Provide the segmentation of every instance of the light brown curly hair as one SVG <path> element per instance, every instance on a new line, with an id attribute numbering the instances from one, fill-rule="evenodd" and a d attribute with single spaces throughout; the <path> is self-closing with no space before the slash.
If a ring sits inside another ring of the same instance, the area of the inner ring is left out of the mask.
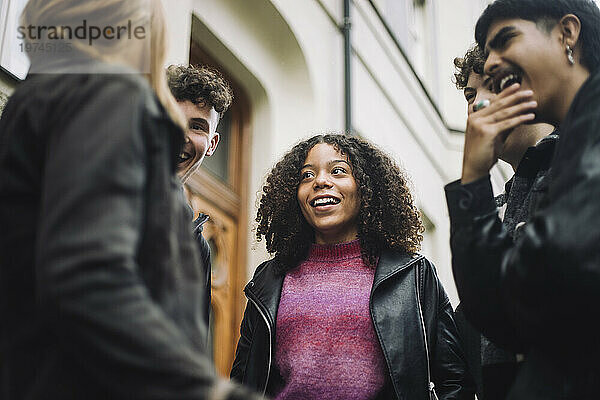
<path id="1" fill-rule="evenodd" d="M 478 45 L 473 45 L 466 53 L 464 57 L 460 58 L 458 57 L 454 59 L 454 63 L 456 70 L 454 77 L 454 82 L 458 90 L 463 90 L 467 85 L 470 74 L 473 72 L 480 75 L 484 75 L 485 56 Z"/>
<path id="2" fill-rule="evenodd" d="M 188 100 L 195 104 L 210 105 L 222 116 L 225 111 L 227 111 L 233 100 L 233 93 L 229 84 L 216 69 L 206 66 L 180 66 L 170 65 L 167 70 L 167 78 L 169 87 L 173 95 L 177 101 L 183 101 Z"/>
<path id="3" fill-rule="evenodd" d="M 259 241 L 264 237 L 268 251 L 275 256 L 275 267 L 279 273 L 284 274 L 298 265 L 307 255 L 310 247 L 314 240 L 314 232 L 303 216 L 297 199 L 297 191 L 301 178 L 300 173 L 308 153 L 316 144 L 323 143 L 329 144 L 348 157 L 352 170 L 352 174 L 357 184 L 360 199 L 360 209 L 358 217 L 358 235 L 363 252 L 363 260 L 372 266 L 383 250 L 393 249 L 411 253 L 419 250 L 424 230 L 419 211 L 415 205 L 409 189 L 406 176 L 389 156 L 369 142 L 356 137 L 337 134 L 327 134 L 314 136 L 295 145 L 275 166 L 268 175 L 260 197 L 256 220 L 257 224 L 256 237 Z"/>

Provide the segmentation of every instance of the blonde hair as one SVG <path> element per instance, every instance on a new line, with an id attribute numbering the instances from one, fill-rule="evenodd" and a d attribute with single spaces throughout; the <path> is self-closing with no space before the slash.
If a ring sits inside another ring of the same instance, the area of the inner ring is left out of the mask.
<path id="1" fill-rule="evenodd" d="M 149 80 L 159 99 L 168 112 L 171 118 L 183 129 L 187 130 L 187 120 L 177 103 L 168 86 L 166 71 L 164 66 L 166 57 L 167 47 L 167 41 L 166 22 L 162 5 L 159 0 L 153 0 L 152 5 L 153 9 L 151 23 L 151 36 L 150 75 Z"/>
<path id="2" fill-rule="evenodd" d="M 29 0 L 21 16 L 21 26 L 56 26 L 60 36 L 66 26 L 73 26 L 85 20 L 91 20 L 93 25 L 106 27 L 111 26 L 125 26 L 129 21 L 150 28 L 150 45 L 143 46 L 148 42 L 125 40 L 97 40 L 93 46 L 87 44 L 87 40 L 69 39 L 69 43 L 79 56 L 99 60 L 111 64 L 125 64 L 141 72 L 149 72 L 144 74 L 160 101 L 176 124 L 185 129 L 187 123 L 168 87 L 164 66 L 167 47 L 166 22 L 161 0 Z M 33 64 L 39 61 L 36 57 L 42 57 L 35 53 L 28 53 Z M 31 38 L 26 35 L 25 40 L 43 42 L 44 38 Z M 146 71 L 141 71 L 142 61 L 147 61 Z M 134 49 L 130 46 L 139 43 Z"/>

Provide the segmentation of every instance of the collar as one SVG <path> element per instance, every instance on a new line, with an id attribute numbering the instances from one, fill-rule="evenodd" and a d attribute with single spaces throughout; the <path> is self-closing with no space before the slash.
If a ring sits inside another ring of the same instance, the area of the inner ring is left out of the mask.
<path id="1" fill-rule="evenodd" d="M 558 130 L 554 130 L 552 133 L 538 141 L 536 145 L 528 148 L 518 166 L 514 176 L 533 178 L 542 170 L 546 170 L 548 169 L 553 158 L 555 146 L 559 138 L 559 134 Z M 505 189 L 507 194 L 508 194 L 510 187 L 506 186 Z"/>
<path id="2" fill-rule="evenodd" d="M 321 245 L 319 244 L 312 244 L 309 250 L 307 260 L 319 262 L 328 262 L 356 258 L 361 256 L 361 250 L 360 239 L 356 239 L 349 242 L 343 243 Z"/>
<path id="3" fill-rule="evenodd" d="M 203 230 L 203 225 L 210 219 L 209 215 L 202 213 L 200 213 L 198 217 L 193 221 L 193 226 L 194 226 L 193 230 L 195 234 L 200 234 Z"/>
<path id="4" fill-rule="evenodd" d="M 589 106 L 597 104 L 598 94 L 600 87 L 600 67 L 595 72 L 591 72 L 590 75 L 579 89 L 574 98 L 564 119 L 560 124 L 559 128 L 563 129 L 563 132 L 567 133 L 563 127 L 570 127 L 572 124 L 572 120 L 580 116 L 578 115 L 585 111 L 595 112 L 594 108 L 591 111 Z"/>
<path id="5" fill-rule="evenodd" d="M 274 260 L 269 260 L 259 266 L 253 278 L 246 286 L 244 290 L 247 296 L 257 302 L 264 307 L 267 312 L 267 316 L 271 325 L 274 326 L 276 316 L 281 294 L 284 279 L 284 275 L 275 273 Z"/>
<path id="6" fill-rule="evenodd" d="M 375 288 L 388 278 L 408 268 L 423 258 L 423 256 L 416 253 L 409 253 L 397 251 L 384 251 L 381 255 L 376 269 L 373 286 Z"/>
<path id="7" fill-rule="evenodd" d="M 265 308 L 268 313 L 269 323 L 274 324 L 280 299 L 284 279 L 285 275 L 276 274 L 273 265 L 273 260 L 269 260 L 258 267 L 254 277 L 246 286 L 244 290 L 246 294 Z M 397 251 L 384 251 L 381 255 L 376 270 L 373 285 L 373 289 L 390 277 L 410 267 L 423 258 L 420 254 Z"/>

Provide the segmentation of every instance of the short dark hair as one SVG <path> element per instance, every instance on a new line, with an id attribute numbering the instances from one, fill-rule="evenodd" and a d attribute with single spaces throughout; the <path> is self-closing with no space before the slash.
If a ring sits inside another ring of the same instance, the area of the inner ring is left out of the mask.
<path id="1" fill-rule="evenodd" d="M 592 72 L 596 71 L 600 65 L 600 11 L 594 0 L 496 0 L 487 7 L 478 20 L 475 31 L 475 39 L 479 46 L 484 49 L 487 34 L 492 23 L 501 19 L 517 18 L 531 21 L 545 28 L 552 27 L 566 14 L 575 14 L 581 22 L 580 42 L 582 50 L 581 63 Z M 552 25 L 547 24 L 552 21 Z"/>
<path id="2" fill-rule="evenodd" d="M 308 153 L 316 144 L 323 143 L 331 145 L 348 158 L 361 200 L 358 221 L 358 234 L 363 252 L 363 259 L 372 266 L 383 249 L 391 249 L 410 253 L 418 250 L 423 237 L 424 228 L 419 211 L 413 200 L 405 174 L 389 156 L 372 144 L 357 137 L 338 134 L 326 134 L 312 137 L 297 144 L 275 165 L 268 175 L 260 196 L 256 220 L 257 224 L 256 237 L 259 241 L 264 238 L 269 252 L 275 255 L 275 270 L 283 274 L 297 266 L 306 256 L 314 239 L 314 230 L 306 221 L 298 204 L 297 191 L 301 179 L 300 173 Z"/>
<path id="3" fill-rule="evenodd" d="M 480 75 L 484 74 L 485 57 L 481 49 L 478 45 L 473 45 L 462 58 L 458 57 L 454 59 L 454 64 L 456 71 L 454 74 L 454 82 L 458 90 L 462 90 L 467 86 L 469 77 L 473 72 Z"/>
<path id="4" fill-rule="evenodd" d="M 169 87 L 173 95 L 177 101 L 184 101 L 188 100 L 195 104 L 204 104 L 212 106 L 221 115 L 228 109 L 233 100 L 233 93 L 228 83 L 216 69 L 206 66 L 182 66 L 170 65 L 167 70 L 167 78 Z"/>

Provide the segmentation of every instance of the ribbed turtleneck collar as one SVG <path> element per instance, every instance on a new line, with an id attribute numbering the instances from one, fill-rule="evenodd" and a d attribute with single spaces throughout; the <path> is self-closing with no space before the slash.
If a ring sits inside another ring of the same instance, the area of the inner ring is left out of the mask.
<path id="1" fill-rule="evenodd" d="M 346 259 L 361 258 L 361 248 L 359 239 L 354 240 L 346 243 L 322 245 L 316 244 L 312 244 L 307 261 L 337 261 Z"/>

